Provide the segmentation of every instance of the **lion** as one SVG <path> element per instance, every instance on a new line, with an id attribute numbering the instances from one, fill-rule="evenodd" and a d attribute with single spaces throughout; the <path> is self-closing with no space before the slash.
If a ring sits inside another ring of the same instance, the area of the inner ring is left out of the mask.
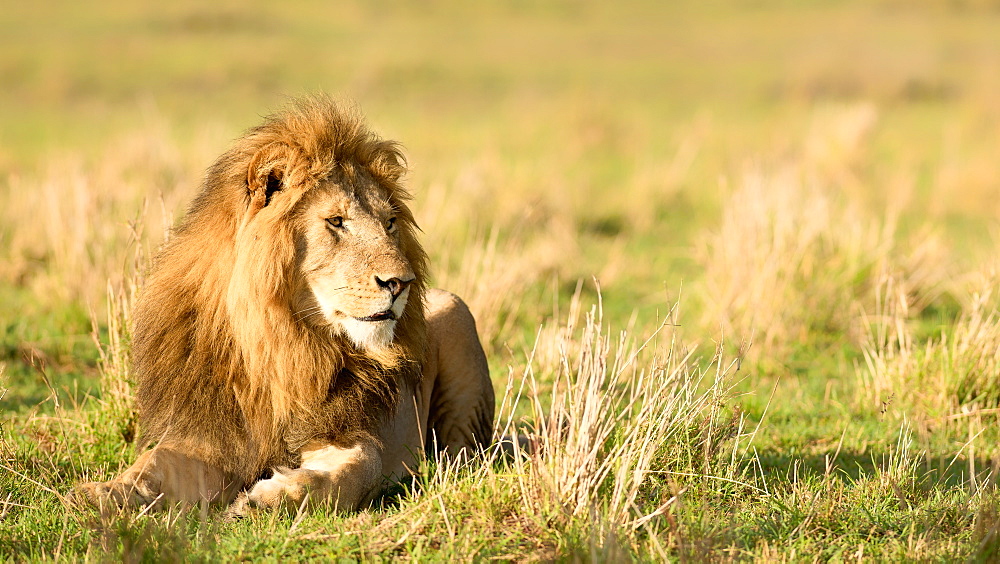
<path id="1" fill-rule="evenodd" d="M 209 168 L 201 190 L 178 227 L 157 254 L 134 308 L 131 362 L 141 434 L 138 460 L 114 480 L 79 484 L 73 494 L 101 506 L 154 506 L 177 502 L 227 505 L 238 514 L 253 508 L 299 507 L 327 502 L 340 511 L 353 511 L 372 501 L 388 484 L 414 474 L 421 456 L 438 452 L 473 453 L 493 440 L 494 395 L 487 362 L 470 310 L 456 295 L 427 287 L 427 257 L 417 238 L 418 227 L 407 204 L 411 197 L 400 181 L 407 168 L 399 145 L 373 134 L 356 111 L 323 97 L 310 97 L 294 102 L 245 134 Z"/>

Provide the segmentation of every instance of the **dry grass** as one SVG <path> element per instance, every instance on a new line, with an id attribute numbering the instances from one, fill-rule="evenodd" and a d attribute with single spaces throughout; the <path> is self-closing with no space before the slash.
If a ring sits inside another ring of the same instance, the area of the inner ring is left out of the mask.
<path id="1" fill-rule="evenodd" d="M 951 326 L 942 328 L 938 334 L 923 338 L 915 335 L 915 324 L 910 295 L 893 275 L 884 273 L 878 286 L 875 312 L 864 316 L 866 331 L 863 349 L 865 365 L 858 371 L 863 383 L 863 402 L 895 401 L 905 406 L 914 417 L 945 422 L 963 419 L 973 414 L 996 412 L 1000 406 L 1000 303 L 996 294 L 996 278 L 982 275 L 979 288 L 969 291 L 960 315 Z"/>
<path id="2" fill-rule="evenodd" d="M 922 308 L 945 292 L 951 269 L 947 249 L 930 229 L 902 238 L 897 227 L 902 210 L 895 205 L 880 216 L 871 213 L 865 185 L 853 171 L 864 150 L 865 133 L 874 123 L 874 110 L 867 104 L 842 110 L 831 117 L 829 110 L 820 114 L 804 142 L 800 155 L 771 170 L 756 165 L 745 172 L 723 206 L 720 226 L 702 238 L 698 254 L 706 275 L 701 294 L 706 304 L 704 323 L 709 326 L 721 324 L 726 334 L 744 338 L 754 335 L 757 356 L 773 360 L 785 357 L 800 344 L 826 340 L 840 340 L 855 333 L 858 307 L 870 307 L 879 273 L 889 268 L 900 272 L 913 308 Z"/>
<path id="3" fill-rule="evenodd" d="M 147 266 L 144 252 L 136 252 L 133 267 L 126 272 L 120 285 L 116 288 L 109 283 L 107 291 L 107 312 L 103 320 L 106 325 L 106 338 L 102 338 L 99 319 L 96 315 L 92 315 L 93 336 L 94 342 L 99 351 L 100 389 L 99 410 L 108 416 L 109 420 L 116 423 L 123 439 L 130 443 L 137 437 L 135 405 L 132 388 L 130 349 L 132 309 L 141 284 L 141 270 Z M 133 244 L 142 250 L 141 237 L 138 233 Z"/>
<path id="4" fill-rule="evenodd" d="M 218 142 L 209 127 L 189 146 L 179 147 L 166 127 L 154 125 L 147 130 L 124 136 L 113 142 L 94 158 L 67 155 L 47 160 L 40 171 L 12 174 L 6 179 L 0 219 L 5 227 L 2 234 L 5 244 L 0 279 L 28 288 L 32 293 L 63 302 L 82 302 L 96 308 L 104 301 L 106 284 L 120 285 L 131 264 L 135 245 L 146 246 L 157 244 L 182 210 L 182 204 L 195 193 L 201 173 L 211 160 L 211 152 L 204 147 Z M 144 231 L 136 233 L 136 226 L 146 226 Z"/>
<path id="5" fill-rule="evenodd" d="M 849 305 L 864 289 L 868 274 L 885 255 L 891 240 L 881 231 L 880 226 L 840 203 L 834 195 L 803 178 L 804 172 L 794 169 L 786 169 L 776 174 L 748 173 L 726 204 L 720 229 L 706 240 L 702 260 L 706 273 L 705 296 L 710 305 L 707 320 L 721 322 L 727 334 L 748 337 L 753 334 L 761 353 L 774 357 L 784 356 L 794 344 L 806 341 L 815 334 L 843 332 L 850 320 Z"/>
<path id="6" fill-rule="evenodd" d="M 639 499 L 651 476 L 696 467 L 713 472 L 722 443 L 737 431 L 732 423 L 725 421 L 722 406 L 729 399 L 732 373 L 737 369 L 739 359 L 725 362 L 720 351 L 711 361 L 712 380 L 705 385 L 706 374 L 694 362 L 693 353 L 675 349 L 673 343 L 642 365 L 639 359 L 657 348 L 650 343 L 661 335 L 654 335 L 638 347 L 624 331 L 615 337 L 602 318 L 599 305 L 590 311 L 575 336 L 576 351 L 559 346 L 560 361 L 551 398 L 534 397 L 532 420 L 536 422 L 533 436 L 539 447 L 524 475 L 531 479 L 520 486 L 523 498 L 541 514 L 561 514 L 574 519 L 593 518 L 592 512 L 599 509 L 600 521 L 613 529 L 594 531 L 600 538 L 638 529 L 656 515 L 663 514 L 676 499 L 663 499 L 650 507 L 649 501 Z M 526 377 L 534 383 L 533 368 L 529 362 Z"/>
<path id="7" fill-rule="evenodd" d="M 556 333 L 562 335 L 561 344 L 540 341 L 518 369 L 512 368 L 501 404 L 499 437 L 525 431 L 520 447 L 499 444 L 469 468 L 439 460 L 422 487 L 421 495 L 379 526 L 383 529 L 398 531 L 401 523 L 412 524 L 392 546 L 402 545 L 408 535 L 425 534 L 435 521 L 454 537 L 456 524 L 467 518 L 469 495 L 483 503 L 473 515 L 498 511 L 500 520 L 535 535 L 536 551 L 559 539 L 558 530 L 588 539 L 589 554 L 600 559 L 645 553 L 665 558 L 678 546 L 669 533 L 655 542 L 665 516 L 677 508 L 688 484 L 741 483 L 745 470 L 744 453 L 751 439 L 739 414 L 727 409 L 740 359 L 726 360 L 720 350 L 705 364 L 691 351 L 679 350 L 667 324 L 640 344 L 624 332 L 616 333 L 604 323 L 597 303 L 578 325 L 574 314 Z M 540 383 L 536 356 L 552 345 L 559 360 L 554 382 L 546 374 Z M 517 407 L 523 394 L 529 394 L 531 414 L 520 418 Z M 664 348 L 655 346 L 659 339 L 669 342 Z"/>

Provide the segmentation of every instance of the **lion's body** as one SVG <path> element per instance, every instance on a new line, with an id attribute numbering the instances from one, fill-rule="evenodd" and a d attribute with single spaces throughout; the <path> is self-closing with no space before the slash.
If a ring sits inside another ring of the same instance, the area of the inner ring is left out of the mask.
<path id="1" fill-rule="evenodd" d="M 493 394 L 484 357 L 471 315 L 462 302 L 447 292 L 425 289 L 426 262 L 399 178 L 404 171 L 396 144 L 377 139 L 359 121 L 325 100 L 309 100 L 251 130 L 209 169 L 202 191 L 154 264 L 133 314 L 133 369 L 142 448 L 152 445 L 119 479 L 80 486 L 85 496 L 98 502 L 145 504 L 155 499 L 228 502 L 240 491 L 250 487 L 244 503 L 267 506 L 299 502 L 307 492 L 314 501 L 328 499 L 343 509 L 353 509 L 376 492 L 386 477 L 399 478 L 415 467 L 417 455 L 434 446 L 454 451 L 476 447 L 492 439 Z"/>

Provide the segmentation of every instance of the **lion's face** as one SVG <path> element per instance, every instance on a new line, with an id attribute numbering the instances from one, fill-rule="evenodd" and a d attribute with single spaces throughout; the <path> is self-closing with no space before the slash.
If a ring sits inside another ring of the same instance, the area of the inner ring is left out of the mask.
<path id="1" fill-rule="evenodd" d="M 295 308 L 297 317 L 307 324 L 328 328 L 346 336 L 360 348 L 370 350 L 386 346 L 392 341 L 397 322 L 403 315 L 415 274 L 401 243 L 401 222 L 405 221 L 391 203 L 390 193 L 364 172 L 349 175 L 338 173 L 304 194 L 294 213 L 297 260 L 304 284 L 297 292 Z"/>

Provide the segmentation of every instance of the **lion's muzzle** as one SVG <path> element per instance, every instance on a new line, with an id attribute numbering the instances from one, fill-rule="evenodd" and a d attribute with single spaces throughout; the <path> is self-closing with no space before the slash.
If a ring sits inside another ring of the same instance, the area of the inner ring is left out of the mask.
<path id="1" fill-rule="evenodd" d="M 397 277 L 390 277 L 384 280 L 377 275 L 376 274 L 375 279 L 378 286 L 389 290 L 393 300 L 399 297 L 403 292 L 416 278 L 412 277 L 406 280 L 403 280 Z"/>

